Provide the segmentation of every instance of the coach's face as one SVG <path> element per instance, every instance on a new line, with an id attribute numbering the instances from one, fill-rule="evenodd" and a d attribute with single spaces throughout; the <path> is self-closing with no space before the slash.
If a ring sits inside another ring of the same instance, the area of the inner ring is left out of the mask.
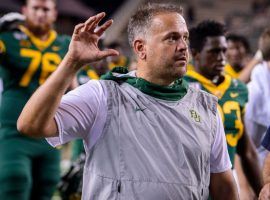
<path id="1" fill-rule="evenodd" d="M 152 73 L 154 73 L 157 78 L 161 78 L 166 79 L 169 81 L 173 81 L 178 78 L 183 76 L 186 71 L 186 67 L 188 60 L 188 37 L 189 33 L 184 19 L 180 14 L 176 13 L 162 13 L 154 16 L 152 22 L 146 35 L 146 42 L 145 46 L 146 52 L 146 62 L 148 67 L 152 69 Z"/>
<path id="2" fill-rule="evenodd" d="M 226 54 L 227 47 L 226 38 L 223 36 L 216 36 L 212 37 L 207 37 L 203 47 L 201 51 L 197 53 L 194 57 L 197 63 L 197 70 L 198 68 L 200 74 L 211 80 L 215 77 L 217 76 L 221 76 L 223 74 L 224 68 L 226 61 L 225 52 Z"/>

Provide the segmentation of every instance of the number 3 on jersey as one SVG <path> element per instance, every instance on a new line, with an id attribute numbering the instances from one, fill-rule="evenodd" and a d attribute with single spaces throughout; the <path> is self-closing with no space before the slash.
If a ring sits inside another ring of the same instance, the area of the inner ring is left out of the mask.
<path id="1" fill-rule="evenodd" d="M 20 81 L 19 85 L 23 87 L 27 87 L 31 81 L 32 78 L 35 73 L 38 69 L 41 63 L 41 74 L 39 80 L 39 84 L 43 84 L 49 75 L 55 70 L 57 66 L 61 61 L 61 59 L 59 55 L 55 53 L 49 52 L 43 54 L 39 51 L 28 49 L 21 49 L 20 54 L 22 57 L 26 57 L 31 58 L 31 61 L 28 68 L 22 77 Z"/>
<path id="2" fill-rule="evenodd" d="M 237 145 L 238 141 L 241 137 L 243 133 L 243 127 L 244 129 L 243 123 L 241 118 L 241 114 L 240 107 L 239 103 L 235 101 L 228 101 L 224 103 L 222 107 L 219 105 L 218 104 L 218 109 L 221 114 L 222 119 L 223 123 L 226 119 L 225 115 L 230 114 L 231 114 L 234 110 L 236 114 L 236 118 L 233 123 L 234 123 L 235 130 L 237 130 L 237 133 L 226 133 L 226 140 L 229 146 L 234 147 Z"/>

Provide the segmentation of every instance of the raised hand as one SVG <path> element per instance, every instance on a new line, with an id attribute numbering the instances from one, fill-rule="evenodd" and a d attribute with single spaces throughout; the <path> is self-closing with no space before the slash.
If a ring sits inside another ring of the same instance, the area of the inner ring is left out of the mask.
<path id="1" fill-rule="evenodd" d="M 90 63 L 103 59 L 109 56 L 115 56 L 119 54 L 118 51 L 112 49 L 100 50 L 98 46 L 98 42 L 101 36 L 111 25 L 113 21 L 111 20 L 106 21 L 105 23 L 98 27 L 98 25 L 104 17 L 105 13 L 103 12 L 91 17 L 84 23 L 78 24 L 75 28 L 73 33 L 71 42 L 69 48 L 68 54 L 69 58 L 75 63 L 78 68 Z"/>

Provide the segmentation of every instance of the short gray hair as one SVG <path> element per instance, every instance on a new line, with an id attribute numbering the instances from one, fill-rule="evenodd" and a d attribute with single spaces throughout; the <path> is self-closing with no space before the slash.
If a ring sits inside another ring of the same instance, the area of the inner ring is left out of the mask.
<path id="1" fill-rule="evenodd" d="M 131 46 L 132 48 L 134 39 L 139 35 L 146 35 L 147 31 L 147 30 L 151 25 L 151 24 L 153 17 L 159 14 L 166 13 L 178 13 L 182 15 L 183 11 L 182 7 L 173 4 L 157 3 L 149 3 L 138 9 L 138 10 L 131 18 L 129 21 L 128 26 L 128 38 L 130 46 Z"/>

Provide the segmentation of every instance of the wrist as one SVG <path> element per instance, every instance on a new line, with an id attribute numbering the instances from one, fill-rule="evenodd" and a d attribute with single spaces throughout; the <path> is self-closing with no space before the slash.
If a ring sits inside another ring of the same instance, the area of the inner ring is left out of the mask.
<path id="1" fill-rule="evenodd" d="M 64 58 L 62 62 L 62 66 L 63 64 L 67 70 L 68 69 L 72 74 L 76 74 L 79 69 L 83 66 L 78 60 L 79 59 L 74 58 L 68 51 Z"/>

